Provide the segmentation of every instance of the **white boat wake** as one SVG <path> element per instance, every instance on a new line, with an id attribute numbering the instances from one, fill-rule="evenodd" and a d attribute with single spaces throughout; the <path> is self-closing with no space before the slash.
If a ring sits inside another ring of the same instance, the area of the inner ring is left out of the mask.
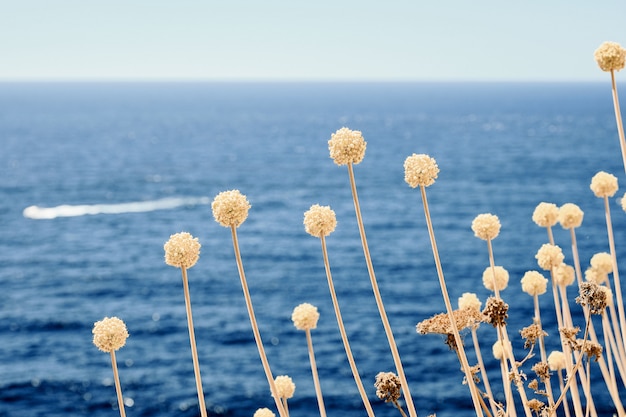
<path id="1" fill-rule="evenodd" d="M 74 205 L 62 205 L 54 207 L 40 207 L 35 205 L 27 207 L 23 211 L 23 216 L 32 219 L 54 219 L 60 217 L 73 217 L 86 215 L 109 214 L 137 213 L 168 209 L 172 209 L 183 206 L 190 205 L 206 205 L 211 203 L 209 197 L 172 197 L 155 200 L 114 204 Z"/>

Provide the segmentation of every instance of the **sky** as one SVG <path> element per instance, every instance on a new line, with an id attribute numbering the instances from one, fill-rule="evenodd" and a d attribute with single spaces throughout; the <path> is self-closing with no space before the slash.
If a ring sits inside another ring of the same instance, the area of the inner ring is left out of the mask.
<path id="1" fill-rule="evenodd" d="M 386 1 L 350 0 L 203 0 L 0 0 L 0 81 L 29 80 L 167 80 L 184 81 L 206 80 L 337 81 L 597 81 L 608 77 L 596 65 L 592 53 L 603 41 L 615 41 L 626 47 L 626 0 L 529 0 L 521 1 L 491 0 L 390 0 Z"/>

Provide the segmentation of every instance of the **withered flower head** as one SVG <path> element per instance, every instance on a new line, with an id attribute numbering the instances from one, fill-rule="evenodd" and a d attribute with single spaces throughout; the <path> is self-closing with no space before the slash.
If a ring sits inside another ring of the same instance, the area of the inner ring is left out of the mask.
<path id="1" fill-rule="evenodd" d="M 575 327 L 564 327 L 559 329 L 560 332 L 562 336 L 562 339 L 572 346 L 576 343 L 576 335 L 580 332 L 580 328 L 577 326 Z"/>
<path id="2" fill-rule="evenodd" d="M 542 410 L 545 406 L 545 403 L 539 400 L 533 398 L 533 399 L 529 400 L 528 403 L 528 407 L 533 411 L 534 411 L 537 416 L 541 416 L 542 414 Z"/>
<path id="3" fill-rule="evenodd" d="M 344 127 L 331 134 L 331 139 L 328 141 L 330 156 L 337 165 L 357 164 L 361 162 L 364 157 L 366 147 L 366 143 L 360 131 L 354 131 Z"/>
<path id="4" fill-rule="evenodd" d="M 522 337 L 525 341 L 524 347 L 527 349 L 534 345 L 539 338 L 544 337 L 548 335 L 545 331 L 542 330 L 541 326 L 537 323 L 528 326 L 523 328 L 520 332 Z"/>
<path id="5" fill-rule="evenodd" d="M 416 331 L 420 334 L 427 334 L 431 333 L 440 334 L 453 334 L 453 329 L 449 319 L 448 313 L 439 313 L 430 318 L 424 320 L 416 325 Z M 456 325 L 459 331 L 479 324 L 484 318 L 478 309 L 464 309 L 462 310 L 453 310 L 453 314 Z"/>
<path id="6" fill-rule="evenodd" d="M 495 327 L 505 325 L 508 318 L 508 310 L 509 306 L 503 301 L 495 297 L 489 297 L 486 302 L 486 306 L 482 313 L 486 317 L 485 321 Z"/>
<path id="7" fill-rule="evenodd" d="M 374 385 L 376 388 L 376 394 L 378 398 L 387 402 L 393 402 L 397 401 L 400 397 L 401 393 L 401 382 L 399 378 L 395 373 L 391 372 L 379 372 L 376 376 L 376 380 Z"/>
<path id="8" fill-rule="evenodd" d="M 607 306 L 607 294 L 604 290 L 600 289 L 600 286 L 594 282 L 587 281 L 582 283 L 579 290 L 579 296 L 575 299 L 578 304 L 588 307 L 591 314 L 602 314 Z"/>
<path id="9" fill-rule="evenodd" d="M 582 352 L 582 353 L 587 355 L 589 359 L 593 359 L 597 362 L 600 358 L 602 356 L 603 348 L 599 343 L 596 343 L 590 340 L 586 340 L 583 344 L 583 339 L 577 339 L 575 344 L 574 349 Z"/>
<path id="10" fill-rule="evenodd" d="M 548 362 L 538 362 L 531 368 L 537 375 L 540 378 L 541 382 L 544 382 L 550 378 L 550 368 Z"/>

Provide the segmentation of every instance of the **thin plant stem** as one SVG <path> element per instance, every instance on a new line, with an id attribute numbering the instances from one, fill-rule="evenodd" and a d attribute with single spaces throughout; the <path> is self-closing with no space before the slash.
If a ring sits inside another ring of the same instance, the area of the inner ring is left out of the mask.
<path id="1" fill-rule="evenodd" d="M 539 340 L 541 361 L 547 364 L 547 356 L 545 347 L 545 343 L 542 324 L 538 299 L 538 295 L 534 294 L 533 298 L 535 314 L 535 322 L 539 325 L 540 331 L 540 335 Z M 551 407 L 554 403 L 554 399 L 550 379 L 546 377 L 545 381 L 545 385 L 548 397 L 548 402 Z"/>
<path id="2" fill-rule="evenodd" d="M 277 391 L 272 373 L 265 352 L 254 312 L 245 274 L 242 261 L 237 237 L 236 226 L 232 225 L 231 230 L 232 237 L 236 260 L 241 283 L 252 328 L 259 353 L 272 395 L 275 401 L 278 412 L 281 417 L 288 417 L 287 411 L 284 408 Z"/>
<path id="3" fill-rule="evenodd" d="M 613 236 L 613 232 L 608 197 L 604 196 L 605 213 L 608 237 L 609 241 L 610 253 L 612 258 L 613 268 L 613 274 L 618 311 L 620 332 L 622 337 L 618 342 L 622 344 L 622 346 L 626 346 L 626 339 L 623 338 L 626 333 L 625 324 L 626 326 L 626 319 L 624 310 L 624 306 L 622 298 L 621 287 L 616 256 L 615 245 Z"/>
<path id="4" fill-rule="evenodd" d="M 378 309 L 388 341 L 396 369 L 401 382 L 402 389 L 407 408 L 411 417 L 417 417 L 417 415 L 403 367 L 398 350 L 386 312 L 377 282 L 367 242 L 359 202 L 354 175 L 353 164 L 349 162 L 348 169 L 350 182 L 356 216 L 366 263 L 373 291 Z"/>
<path id="5" fill-rule="evenodd" d="M 308 350 L 309 356 L 314 384 L 315 389 L 320 413 L 320 417 L 326 417 L 326 413 L 318 375 L 315 357 L 313 347 L 311 334 L 309 328 L 305 329 Z"/>
<path id="6" fill-rule="evenodd" d="M 567 397 L 563 397 L 563 406 L 565 413 L 565 417 L 570 417 L 570 411 L 567 399 Z M 557 372 L 559 381 L 560 391 L 563 392 L 565 388 L 564 387 L 564 382 L 562 374 L 562 371 L 559 369 Z"/>
<path id="7" fill-rule="evenodd" d="M 618 133 L 625 171 L 626 173 L 626 142 L 619 104 L 619 100 L 615 78 L 615 70 L 610 70 L 611 75 L 612 93 L 615 114 L 618 131 Z"/>
<path id="8" fill-rule="evenodd" d="M 324 235 L 320 237 L 321 242 L 325 268 L 330 292 L 340 332 L 346 353 L 353 375 L 355 382 L 369 417 L 373 417 L 374 413 L 359 375 L 358 369 L 354 360 L 347 336 L 343 322 L 333 283 L 328 256 Z"/>
<path id="9" fill-rule="evenodd" d="M 480 367 L 483 382 L 493 415 L 497 415 L 497 408 L 491 388 L 488 377 L 488 375 L 485 368 L 477 335 L 476 328 L 472 326 L 472 338 L 475 349 L 476 358 Z"/>
<path id="10" fill-rule="evenodd" d="M 406 413 L 404 411 L 401 406 L 396 399 L 392 400 L 392 401 L 394 405 L 399 411 L 401 413 L 402 417 L 407 417 Z"/>
<path id="11" fill-rule="evenodd" d="M 582 283 L 582 273 L 579 256 L 577 245 L 577 241 L 575 232 L 575 228 L 570 228 L 570 233 L 572 250 L 572 254 L 574 262 L 575 273 L 579 287 Z"/>
<path id="12" fill-rule="evenodd" d="M 281 401 L 285 412 L 287 416 L 288 417 L 289 417 L 289 413 L 287 401 L 287 398 L 282 398 Z"/>
<path id="13" fill-rule="evenodd" d="M 200 411 L 202 417 L 206 417 L 207 413 L 203 391 L 196 343 L 194 329 L 190 297 L 187 273 L 186 267 L 181 268 L 185 301 L 187 320 L 192 356 L 194 372 Z"/>
<path id="14" fill-rule="evenodd" d="M 450 301 L 438 251 L 428 204 L 425 187 L 420 184 L 420 189 L 423 205 L 431 245 L 439 281 L 440 287 L 455 340 L 457 348 L 458 356 L 462 366 L 469 387 L 475 410 L 477 416 L 483 416 L 477 388 L 474 383 L 473 376 L 467 358 L 455 319 L 454 320 L 453 309 Z"/>
<path id="15" fill-rule="evenodd" d="M 517 416 L 513 397 L 511 389 L 506 389 L 507 384 L 510 387 L 509 375 L 505 357 L 503 356 L 500 360 L 501 373 L 506 402 L 506 415 L 511 417 L 515 417 Z"/>
<path id="16" fill-rule="evenodd" d="M 111 356 L 111 360 L 114 377 L 114 381 L 115 383 L 118 406 L 120 413 L 121 417 L 126 417 L 125 411 L 122 392 L 121 387 L 116 360 L 115 351 L 111 350 L 110 354 Z"/>

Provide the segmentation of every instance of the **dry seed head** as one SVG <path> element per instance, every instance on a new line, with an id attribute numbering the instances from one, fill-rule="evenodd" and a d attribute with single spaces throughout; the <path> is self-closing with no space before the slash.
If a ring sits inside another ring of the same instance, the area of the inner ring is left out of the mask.
<path id="1" fill-rule="evenodd" d="M 260 408 L 256 410 L 253 416 L 254 417 L 275 417 L 275 413 L 273 413 L 270 409 L 266 408 Z"/>
<path id="2" fill-rule="evenodd" d="M 521 280 L 522 290 L 528 294 L 532 296 L 544 294 L 546 292 L 548 280 L 540 273 L 536 271 L 527 271 Z"/>
<path id="3" fill-rule="evenodd" d="M 427 334 L 431 333 L 440 334 L 452 334 L 453 332 L 448 313 L 439 313 L 418 323 L 415 330 L 420 334 Z M 453 310 L 453 316 L 458 330 L 460 331 L 466 328 L 472 327 L 481 322 L 484 318 L 478 310 L 473 309 L 469 310 Z"/>
<path id="4" fill-rule="evenodd" d="M 331 139 L 328 141 L 330 156 L 337 165 L 357 164 L 361 162 L 364 157 L 366 147 L 366 143 L 360 131 L 354 131 L 344 127 L 331 134 Z"/>
<path id="5" fill-rule="evenodd" d="M 541 382 L 544 382 L 550 378 L 550 368 L 548 363 L 546 362 L 538 362 L 531 368 L 541 380 Z"/>
<path id="6" fill-rule="evenodd" d="M 458 309 L 463 310 L 468 309 L 480 311 L 482 304 L 475 293 L 464 292 L 458 300 Z"/>
<path id="7" fill-rule="evenodd" d="M 495 327 L 505 325 L 508 318 L 508 310 L 509 306 L 502 300 L 495 297 L 489 297 L 486 302 L 486 306 L 482 313 L 485 317 L 485 321 Z"/>
<path id="8" fill-rule="evenodd" d="M 308 303 L 302 303 L 294 308 L 291 318 L 296 328 L 300 330 L 308 330 L 316 328 L 318 320 L 320 315 L 316 307 Z"/>
<path id="9" fill-rule="evenodd" d="M 387 402 L 393 402 L 397 401 L 400 397 L 401 393 L 401 382 L 399 378 L 395 373 L 391 372 L 381 372 L 376 375 L 376 380 L 374 385 L 376 389 L 376 394 L 378 398 Z"/>
<path id="10" fill-rule="evenodd" d="M 535 256 L 540 267 L 545 270 L 550 270 L 560 265 L 564 261 L 564 256 L 560 247 L 556 245 L 548 244 L 543 244 Z"/>
<path id="11" fill-rule="evenodd" d="M 474 232 L 475 236 L 481 239 L 486 240 L 491 240 L 498 236 L 501 226 L 499 220 L 497 216 L 489 213 L 479 215 L 473 220 L 471 228 Z"/>
<path id="12" fill-rule="evenodd" d="M 591 267 L 597 271 L 602 274 L 607 274 L 613 272 L 613 263 L 612 258 L 610 254 L 605 252 L 601 252 L 593 255 L 590 261 Z"/>
<path id="13" fill-rule="evenodd" d="M 571 203 L 567 203 L 562 205 L 559 209 L 558 221 L 564 229 L 570 229 L 580 227 L 583 221 L 584 213 L 576 204 Z"/>
<path id="14" fill-rule="evenodd" d="M 587 355 L 589 359 L 593 359 L 597 362 L 600 358 L 602 356 L 603 348 L 599 343 L 594 342 L 590 340 L 586 340 L 583 344 L 583 339 L 577 339 L 575 344 L 574 349 L 582 352 L 582 353 Z"/>
<path id="15" fill-rule="evenodd" d="M 607 294 L 604 290 L 600 289 L 600 286 L 594 282 L 584 282 L 580 285 L 579 296 L 575 299 L 578 304 L 589 307 L 590 314 L 602 314 L 607 306 Z"/>
<path id="16" fill-rule="evenodd" d="M 276 377 L 274 382 L 276 389 L 278 397 L 286 399 L 293 397 L 295 390 L 295 385 L 290 377 L 286 375 L 281 375 Z"/>
<path id="17" fill-rule="evenodd" d="M 562 262 L 560 265 L 553 269 L 553 279 L 557 285 L 569 286 L 574 282 L 575 278 L 575 271 L 573 267 Z"/>
<path id="18" fill-rule="evenodd" d="M 545 331 L 543 331 L 541 327 L 537 322 L 531 325 L 523 328 L 520 332 L 521 336 L 525 341 L 524 348 L 528 349 L 535 344 L 537 340 L 548 335 Z"/>
<path id="19" fill-rule="evenodd" d="M 559 210 L 556 204 L 544 202 L 540 202 L 536 207 L 532 215 L 532 219 L 538 226 L 543 227 L 549 227 L 553 226 L 557 223 L 559 212 Z"/>
<path id="20" fill-rule="evenodd" d="M 618 188 L 618 179 L 614 175 L 601 171 L 593 176 L 591 181 L 590 188 L 596 197 L 604 198 L 605 197 L 611 197 L 617 192 Z"/>
<path id="21" fill-rule="evenodd" d="M 221 192 L 215 197 L 211 205 L 214 218 L 221 225 L 225 227 L 229 227 L 233 226 L 238 227 L 248 218 L 248 212 L 251 207 L 245 195 L 244 195 L 238 190 L 230 190 Z"/>
<path id="22" fill-rule="evenodd" d="M 613 70 L 618 71 L 624 68 L 626 60 L 626 49 L 622 48 L 620 44 L 615 42 L 608 41 L 603 43 L 594 51 L 594 57 L 601 70 L 608 72 Z"/>
<path id="23" fill-rule="evenodd" d="M 309 210 L 304 213 L 304 221 L 305 231 L 315 237 L 319 237 L 319 238 L 327 236 L 335 230 L 337 223 L 335 212 L 328 206 L 321 206 L 317 204 L 311 206 Z"/>
<path id="24" fill-rule="evenodd" d="M 550 370 L 555 371 L 567 368 L 566 367 L 566 358 L 564 353 L 560 351 L 552 351 L 547 359 Z"/>
<path id="25" fill-rule="evenodd" d="M 169 240 L 164 244 L 165 258 L 165 263 L 171 266 L 188 269 L 194 266 L 198 262 L 201 246 L 197 238 L 186 232 L 182 232 L 171 235 Z"/>
<path id="26" fill-rule="evenodd" d="M 415 153 L 408 157 L 407 157 L 404 163 L 405 176 L 405 180 L 409 185 L 410 187 L 414 188 L 421 186 L 427 187 L 433 184 L 437 178 L 439 172 L 439 168 L 434 158 L 424 154 L 415 154 Z"/>
<path id="27" fill-rule="evenodd" d="M 488 267 L 484 270 L 482 277 L 483 284 L 488 290 L 494 291 L 494 280 L 498 291 L 502 291 L 508 286 L 509 278 L 509 274 L 507 270 L 501 266 L 494 266 L 494 268 Z"/>
<path id="28" fill-rule="evenodd" d="M 532 410 L 534 411 L 537 416 L 541 415 L 542 411 L 542 409 L 545 407 L 545 403 L 537 399 L 532 398 L 534 399 L 529 400 L 528 403 L 528 407 Z"/>
<path id="29" fill-rule="evenodd" d="M 106 317 L 102 320 L 94 323 L 94 326 L 92 330 L 93 338 L 93 342 L 102 352 L 111 352 L 117 350 L 125 345 L 126 340 L 129 335 L 125 323 L 120 319 L 116 317 Z"/>

